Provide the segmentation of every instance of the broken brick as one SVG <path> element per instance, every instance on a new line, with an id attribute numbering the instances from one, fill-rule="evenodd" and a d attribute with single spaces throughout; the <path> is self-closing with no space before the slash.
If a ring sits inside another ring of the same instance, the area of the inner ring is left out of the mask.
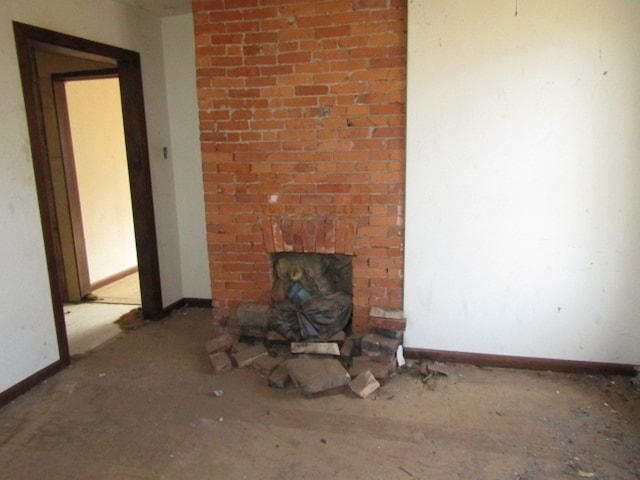
<path id="1" fill-rule="evenodd" d="M 376 379 L 374 375 L 368 370 L 360 374 L 348 384 L 351 391 L 360 397 L 365 398 L 375 391 L 380 387 L 380 383 Z"/>
<path id="2" fill-rule="evenodd" d="M 263 304 L 245 304 L 238 307 L 236 311 L 237 321 L 237 325 L 240 335 L 258 337 L 266 337 L 268 330 L 268 325 L 269 305 Z"/>
<path id="3" fill-rule="evenodd" d="M 270 342 L 278 342 L 280 343 L 287 342 L 287 339 L 279 333 L 272 330 L 269 330 L 266 339 Z"/>
<path id="4" fill-rule="evenodd" d="M 286 388 L 291 382 L 291 378 L 288 369 L 286 361 L 279 364 L 270 374 L 268 380 L 268 386 L 275 388 Z"/>
<path id="5" fill-rule="evenodd" d="M 354 335 L 349 335 L 345 340 L 343 344 L 343 348 L 345 348 L 344 353 L 341 348 L 341 357 L 350 357 L 359 356 L 361 353 L 361 342 L 363 335 L 361 334 L 356 334 Z"/>
<path id="6" fill-rule="evenodd" d="M 288 371 L 293 381 L 303 394 L 308 395 L 315 395 L 321 393 L 328 393 L 333 392 L 349 383 L 351 377 L 338 360 L 334 359 L 318 358 L 295 358 L 287 361 Z"/>
<path id="7" fill-rule="evenodd" d="M 233 366 L 229 357 L 226 352 L 217 352 L 209 355 L 209 359 L 211 363 L 216 374 L 224 373 L 233 369 Z"/>
<path id="8" fill-rule="evenodd" d="M 368 323 L 369 327 L 374 328 L 380 328 L 388 330 L 401 331 L 405 331 L 406 327 L 406 318 L 398 319 L 391 319 L 380 317 L 370 316 Z"/>
<path id="9" fill-rule="evenodd" d="M 371 333 L 385 337 L 402 341 L 404 333 L 404 330 L 399 330 L 389 329 L 383 328 L 373 327 Z"/>
<path id="10" fill-rule="evenodd" d="M 227 333 L 223 333 L 223 334 L 209 340 L 205 345 L 206 352 L 210 354 L 213 353 L 229 351 L 232 347 L 236 339 L 231 335 Z"/>
<path id="11" fill-rule="evenodd" d="M 269 355 L 266 349 L 263 344 L 258 344 L 251 346 L 245 346 L 244 344 L 240 344 L 237 352 L 232 355 L 237 366 L 241 368 L 252 364 L 254 360 L 264 355 Z"/>
<path id="12" fill-rule="evenodd" d="M 345 332 L 341 330 L 328 339 L 329 342 L 334 342 L 341 343 L 345 341 L 346 336 Z"/>
<path id="13" fill-rule="evenodd" d="M 340 353 L 337 343 L 323 342 L 291 342 L 291 352 L 295 354 L 315 354 L 334 355 L 338 356 Z"/>
<path id="14" fill-rule="evenodd" d="M 283 361 L 281 358 L 275 357 L 268 355 L 263 355 L 253 360 L 253 366 L 264 372 L 269 373 L 277 367 Z"/>
<path id="15" fill-rule="evenodd" d="M 391 319 L 400 320 L 404 319 L 404 314 L 403 310 L 397 309 L 389 309 L 380 307 L 372 306 L 369 313 L 369 317 L 378 317 L 387 319 Z"/>
<path id="16" fill-rule="evenodd" d="M 362 355 L 375 356 L 381 356 L 386 355 L 391 356 L 395 354 L 400 343 L 400 339 L 393 339 L 375 334 L 367 334 L 362 339 L 361 345 Z"/>
<path id="17" fill-rule="evenodd" d="M 346 340 L 343 344 L 340 350 L 340 355 L 342 358 L 349 359 L 353 356 L 354 346 L 354 342 L 350 340 Z"/>
<path id="18" fill-rule="evenodd" d="M 352 377 L 356 377 L 368 370 L 372 373 L 379 382 L 384 383 L 392 373 L 396 371 L 396 366 L 395 361 L 380 361 L 380 358 L 370 357 L 354 357 L 352 365 L 349 369 L 349 373 Z"/>

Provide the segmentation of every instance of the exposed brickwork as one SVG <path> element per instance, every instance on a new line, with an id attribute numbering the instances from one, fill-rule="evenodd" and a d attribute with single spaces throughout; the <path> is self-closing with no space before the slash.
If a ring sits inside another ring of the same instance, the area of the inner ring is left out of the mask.
<path id="1" fill-rule="evenodd" d="M 287 216 L 285 218 L 271 217 L 262 221 L 265 248 L 267 252 L 273 253 L 278 252 L 294 252 L 338 254 L 353 255 L 357 230 L 357 222 L 352 218 L 339 217 L 335 218 L 302 218 Z"/>
<path id="2" fill-rule="evenodd" d="M 233 309 L 246 301 L 268 302 L 270 291 L 270 259 L 265 242 L 283 242 L 287 239 L 264 235 L 263 228 L 270 217 L 344 219 L 358 226 L 353 246 L 354 302 L 354 329 L 366 330 L 370 306 L 402 307 L 403 224 L 406 88 L 406 0 L 193 0 L 196 41 L 197 75 L 209 257 L 214 308 Z M 304 224 L 292 227 L 304 240 Z"/>

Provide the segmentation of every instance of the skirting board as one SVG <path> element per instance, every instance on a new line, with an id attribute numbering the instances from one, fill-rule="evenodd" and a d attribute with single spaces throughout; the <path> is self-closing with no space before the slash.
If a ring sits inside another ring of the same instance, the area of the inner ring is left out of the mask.
<path id="1" fill-rule="evenodd" d="M 61 361 L 57 361 L 52 364 L 37 372 L 6 390 L 0 393 L 0 407 L 4 406 L 37 385 L 61 370 L 67 366 Z"/>
<path id="2" fill-rule="evenodd" d="M 109 276 L 103 279 L 99 280 L 94 283 L 90 285 L 91 290 L 95 290 L 115 282 L 135 273 L 138 272 L 138 267 L 134 266 Z"/>
<path id="3" fill-rule="evenodd" d="M 458 352 L 411 348 L 404 348 L 404 358 L 419 360 L 428 360 L 446 363 L 461 363 L 487 367 L 510 368 L 529 370 L 562 372 L 567 373 L 587 373 L 611 375 L 635 376 L 637 372 L 634 365 L 570 360 L 522 357 Z"/>
<path id="4" fill-rule="evenodd" d="M 0 393 L 0 407 L 7 404 L 37 385 L 66 367 L 67 365 L 63 360 L 59 360 L 23 380 L 6 390 Z M 165 317 L 170 314 L 173 310 L 188 306 L 200 308 L 212 308 L 212 300 L 208 299 L 187 298 L 183 298 L 162 309 Z"/>
<path id="5" fill-rule="evenodd" d="M 212 299 L 190 298 L 183 298 L 163 308 L 164 312 L 163 317 L 167 316 L 169 314 L 174 310 L 179 309 L 184 307 L 207 308 L 212 308 Z"/>

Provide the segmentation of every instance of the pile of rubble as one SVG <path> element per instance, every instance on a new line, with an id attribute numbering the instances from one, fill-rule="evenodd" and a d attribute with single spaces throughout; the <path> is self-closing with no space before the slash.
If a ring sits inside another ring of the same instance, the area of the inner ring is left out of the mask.
<path id="1" fill-rule="evenodd" d="M 366 398 L 387 381 L 404 363 L 402 352 L 402 342 L 406 321 L 402 311 L 373 307 L 369 315 L 370 332 L 346 335 L 343 331 L 325 341 L 290 342 L 267 328 L 266 309 L 259 305 L 250 304 L 239 308 L 234 323 L 225 318 L 224 325 L 218 321 L 215 325 L 216 334 L 204 345 L 215 374 L 223 374 L 235 368 L 253 367 L 268 376 L 268 385 L 275 388 L 286 388 L 293 384 L 305 395 L 310 397 L 338 392 L 348 388 L 360 398 Z"/>

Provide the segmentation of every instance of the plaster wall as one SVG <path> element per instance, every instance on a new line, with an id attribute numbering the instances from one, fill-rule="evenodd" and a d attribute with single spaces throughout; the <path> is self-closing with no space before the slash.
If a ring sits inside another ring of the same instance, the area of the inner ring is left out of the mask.
<path id="1" fill-rule="evenodd" d="M 185 298 L 211 299 L 211 290 L 206 239 L 206 225 L 204 207 L 204 194 L 200 146 L 195 66 L 195 50 L 193 16 L 188 14 L 165 17 L 162 20 L 162 29 L 165 64 L 169 66 L 166 70 L 167 98 L 169 113 L 171 148 L 168 154 L 172 166 L 175 183 L 178 230 L 179 239 L 182 289 Z"/>
<path id="2" fill-rule="evenodd" d="M 632 0 L 477 0 L 428 0 L 409 3 L 406 231 L 404 308 L 408 319 L 405 343 L 407 347 L 531 357 L 640 364 L 640 131 L 640 3 Z"/>
<path id="3" fill-rule="evenodd" d="M 163 158 L 162 149 L 170 143 L 160 17 L 155 14 L 107 0 L 56 0 L 38 1 L 4 0 L 0 7 L 0 105 L 0 169 L 0 262 L 2 269 L 0 276 L 0 313 L 3 329 L 0 339 L 0 392 L 8 388 L 59 359 L 34 179 L 25 112 L 12 27 L 12 20 L 140 52 L 141 59 L 157 232 L 164 305 L 169 304 L 183 297 L 181 278 L 176 206 L 172 164 Z"/>

